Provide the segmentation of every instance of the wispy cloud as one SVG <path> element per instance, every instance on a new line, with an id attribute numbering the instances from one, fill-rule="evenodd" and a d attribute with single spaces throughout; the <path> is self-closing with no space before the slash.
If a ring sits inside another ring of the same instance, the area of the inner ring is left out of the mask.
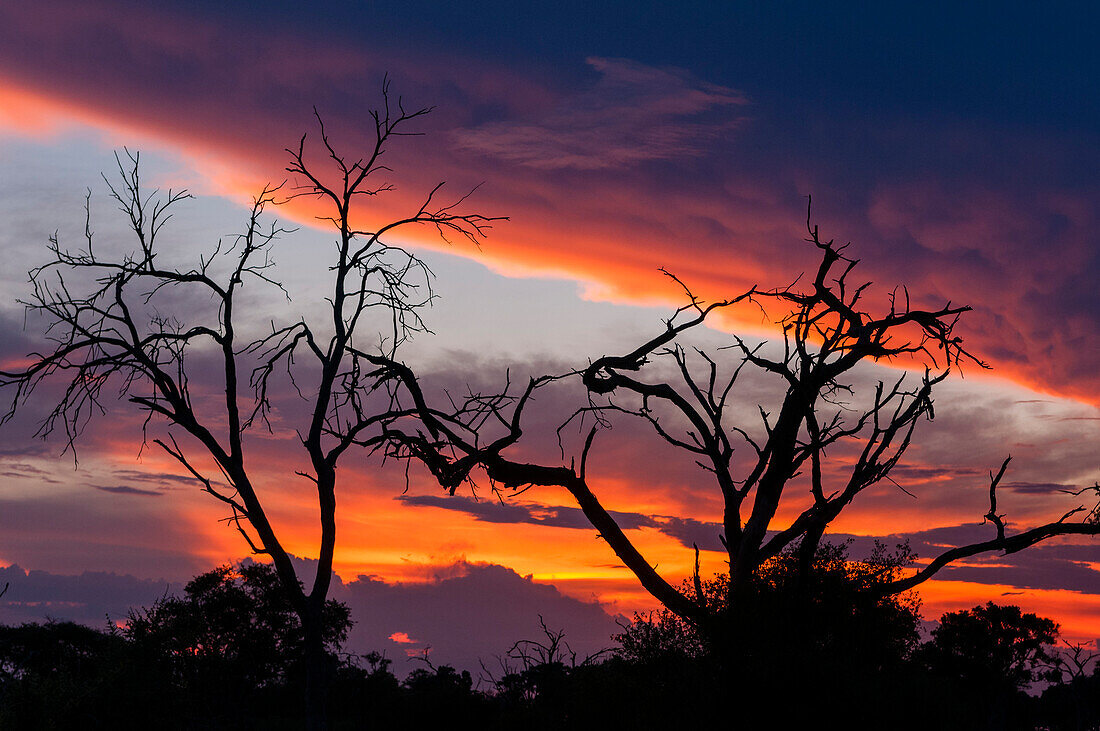
<path id="1" fill-rule="evenodd" d="M 492 122 L 454 132 L 460 148 L 543 169 L 592 169 L 624 167 L 646 161 L 700 155 L 716 137 L 739 126 L 745 117 L 730 110 L 747 105 L 747 99 L 737 90 L 699 80 L 680 69 L 656 68 L 625 59 L 589 58 L 587 62 L 600 76 L 592 87 L 563 99 L 554 109 L 536 119 Z"/>
<path id="2" fill-rule="evenodd" d="M 138 488 L 123 485 L 111 486 L 100 486 L 96 485 L 95 489 L 110 493 L 142 496 L 161 497 L 164 493 L 157 491 Z"/>
<path id="3" fill-rule="evenodd" d="M 1002 486 L 1015 492 L 1027 494 L 1045 494 L 1061 492 L 1075 492 L 1081 489 L 1080 487 L 1073 485 L 1045 482 L 1032 482 L 1018 481 L 1006 483 Z"/>
<path id="4" fill-rule="evenodd" d="M 434 507 L 472 515 L 477 520 L 495 523 L 523 523 L 549 527 L 592 530 L 592 525 L 579 508 L 484 500 L 461 496 L 448 497 L 436 496 L 399 496 L 397 499 L 409 505 L 420 507 Z M 686 548 L 697 546 L 702 550 L 722 550 L 719 537 L 724 528 L 719 523 L 676 517 L 617 511 L 608 511 L 623 530 L 634 530 L 644 528 L 653 529 L 677 541 Z"/>
<path id="5" fill-rule="evenodd" d="M 891 476 L 919 480 L 931 480 L 955 477 L 968 477 L 983 474 L 981 470 L 975 468 L 961 467 L 945 467 L 921 465 L 914 465 L 898 464 L 891 471 Z"/>
<path id="6" fill-rule="evenodd" d="M 187 475 L 180 475 L 168 472 L 144 471 L 137 469 L 116 469 L 111 472 L 116 477 L 123 480 L 157 484 L 162 487 L 166 487 L 170 484 L 175 484 L 187 486 L 194 486 L 198 484 L 194 477 Z"/>
<path id="7" fill-rule="evenodd" d="M 44 484 L 60 484 L 59 480 L 55 479 L 51 473 L 36 466 L 20 462 L 6 462 L 0 462 L 0 477 L 20 479 L 32 479 Z"/>

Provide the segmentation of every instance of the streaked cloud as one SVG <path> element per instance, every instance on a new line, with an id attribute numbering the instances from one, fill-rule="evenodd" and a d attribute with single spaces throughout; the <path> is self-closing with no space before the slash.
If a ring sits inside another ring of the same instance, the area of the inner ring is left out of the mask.
<path id="1" fill-rule="evenodd" d="M 549 111 L 542 110 L 530 119 L 489 122 L 452 133 L 461 150 L 484 154 L 536 168 L 588 170 L 627 167 L 646 161 L 703 155 L 719 136 L 731 133 L 742 123 L 747 99 L 736 90 L 698 80 L 685 70 L 654 68 L 634 61 L 591 57 L 586 62 L 600 77 L 590 88 L 561 100 Z"/>
<path id="2" fill-rule="evenodd" d="M 149 490 L 125 485 L 105 486 L 96 485 L 94 489 L 114 494 L 141 496 L 161 497 L 164 493 L 154 490 Z"/>
<path id="3" fill-rule="evenodd" d="M 1003 483 L 1003 487 L 1019 493 L 1028 493 L 1043 494 L 1077 492 L 1083 488 L 1079 486 L 1045 482 L 1026 482 L 1015 481 Z"/>
<path id="4" fill-rule="evenodd" d="M 477 520 L 494 523 L 526 523 L 550 527 L 580 529 L 591 529 L 591 525 L 579 508 L 545 505 L 498 500 L 491 497 L 480 499 L 458 495 L 450 497 L 427 495 L 398 496 L 398 500 L 408 505 L 418 507 L 432 507 L 459 511 L 472 516 Z M 658 527 L 659 523 L 654 518 L 636 513 L 627 513 L 611 510 L 611 514 L 623 530 L 631 530 L 646 527 Z"/>

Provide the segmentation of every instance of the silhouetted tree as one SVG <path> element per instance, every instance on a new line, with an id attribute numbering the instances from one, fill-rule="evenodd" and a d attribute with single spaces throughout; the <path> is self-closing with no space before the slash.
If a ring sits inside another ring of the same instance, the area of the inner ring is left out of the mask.
<path id="1" fill-rule="evenodd" d="M 1021 690 L 1041 679 L 1049 676 L 1054 658 L 1052 646 L 1057 639 L 1058 625 L 1052 620 L 1022 611 L 1020 607 L 989 603 L 972 608 L 944 614 L 925 647 L 925 659 L 936 671 L 968 685 L 987 687 L 992 691 L 1000 689 Z"/>
<path id="2" fill-rule="evenodd" d="M 715 693 L 724 697 L 735 692 L 746 714 L 766 716 L 769 708 L 782 707 L 788 694 L 797 693 L 799 704 L 785 712 L 786 722 L 811 724 L 822 715 L 842 717 L 859 728 L 907 697 L 907 684 L 913 675 L 910 659 L 919 642 L 919 602 L 913 592 L 891 595 L 882 593 L 882 586 L 897 578 L 912 556 L 905 545 L 891 552 L 880 544 L 868 559 L 854 562 L 847 557 L 847 544 L 820 543 L 811 567 L 815 580 L 809 587 L 804 582 L 798 549 L 787 549 L 760 566 L 752 593 L 742 596 L 736 622 L 731 622 L 719 643 L 700 626 L 665 609 L 636 616 L 615 639 L 620 643 L 619 655 L 657 675 L 665 671 L 709 677 Z M 720 575 L 699 585 L 709 611 L 720 616 L 729 597 L 728 575 Z M 685 584 L 680 591 L 694 593 L 694 588 Z M 721 716 L 716 708 L 710 715 Z"/>
<path id="3" fill-rule="evenodd" d="M 137 154 L 119 158 L 117 181 L 104 179 L 136 238 L 133 252 L 116 258 L 94 243 L 89 221 L 84 246 L 70 251 L 55 235 L 49 242 L 50 261 L 29 273 L 33 291 L 25 303 L 30 315 L 41 316 L 48 328 L 50 350 L 30 355 L 30 364 L 21 370 L 0 372 L 0 384 L 13 394 L 8 419 L 47 381 L 62 380 L 61 396 L 38 430 L 44 436 L 61 429 L 70 448 L 95 414 L 103 413 L 119 391 L 135 406 L 169 425 L 168 438 L 153 440 L 229 510 L 227 521 L 238 529 L 254 553 L 269 556 L 303 629 L 310 726 L 324 725 L 325 650 L 324 622 L 336 537 L 337 462 L 352 447 L 376 447 L 380 425 L 403 408 L 397 401 L 393 360 L 401 344 L 424 327 L 419 312 L 433 300 L 429 272 L 419 257 L 386 241 L 398 230 L 421 225 L 477 241 L 493 219 L 456 210 L 464 197 L 446 205 L 436 202 L 441 183 L 406 217 L 366 229 L 361 204 L 393 188 L 381 179 L 389 170 L 381 160 L 393 137 L 409 134 L 406 126 L 431 110 L 408 111 L 389 96 L 388 83 L 383 86 L 383 107 L 367 120 L 375 140 L 362 156 L 344 156 L 332 146 L 321 119 L 317 160 L 307 152 L 307 136 L 288 152 L 294 183 L 286 197 L 316 199 L 337 236 L 329 284 L 327 321 L 311 324 L 303 320 L 257 333 L 238 333 L 246 286 L 281 287 L 273 277 L 272 244 L 286 231 L 267 218 L 268 208 L 283 196 L 282 186 L 265 188 L 254 201 L 245 232 L 189 265 L 173 267 L 162 247 L 161 231 L 187 191 L 149 192 L 141 184 Z M 305 418 L 297 432 L 309 466 L 300 473 L 316 493 L 320 526 L 316 575 L 303 587 L 268 515 L 269 508 L 250 468 L 248 429 L 267 424 L 273 375 L 285 367 L 298 385 L 307 384 Z M 216 409 L 194 397 L 193 382 L 224 396 Z M 211 374 L 185 355 L 215 353 L 219 363 Z M 213 311 L 204 315 L 197 303 L 213 302 Z M 194 452 L 213 462 L 212 475 Z"/>
<path id="4" fill-rule="evenodd" d="M 577 693 L 575 677 L 579 669 L 597 665 L 611 650 L 603 649 L 580 659 L 566 640 L 564 630 L 551 630 L 540 615 L 539 620 L 543 637 L 535 639 L 526 639 L 515 642 L 498 662 L 501 672 L 496 676 L 482 663 L 484 678 L 491 681 L 496 700 L 506 713 L 529 715 L 545 726 L 576 725 L 576 720 L 567 712 Z"/>
<path id="5" fill-rule="evenodd" d="M 415 416 L 387 428 L 394 456 L 422 461 L 444 488 L 453 491 L 480 468 L 496 487 L 560 486 L 568 490 L 592 525 L 639 582 L 670 611 L 700 628 L 707 641 L 732 648 L 747 606 L 766 576 L 761 567 L 796 546 L 801 579 L 807 586 L 818 580 L 811 569 L 827 528 L 862 492 L 883 484 L 908 449 L 917 423 L 933 416 L 933 389 L 964 363 L 985 366 L 965 349 L 955 325 L 969 307 L 948 304 L 932 309 L 917 308 L 903 288 L 891 292 L 882 311 L 875 312 L 864 303 L 869 284 L 851 281 L 858 261 L 845 256 L 846 246 L 821 238 L 817 227 L 808 224 L 809 242 L 820 254 L 820 265 L 804 282 L 777 289 L 752 288 L 728 300 L 706 303 L 683 286 L 687 299 L 657 335 L 625 354 L 604 356 L 569 374 L 532 378 L 519 393 L 473 394 L 457 404 L 428 405 L 413 371 L 392 366 L 421 407 Z M 651 426 L 657 439 L 689 455 L 710 479 L 723 505 L 721 539 L 729 569 L 721 586 L 725 600 L 713 603 L 702 588 L 697 568 L 692 585 L 679 589 L 658 572 L 655 561 L 643 554 L 592 490 L 586 470 L 597 434 L 619 417 L 637 419 Z M 567 462 L 531 463 L 520 445 L 525 414 L 539 390 L 567 378 L 579 378 L 590 399 L 572 418 L 594 420 L 580 449 Z M 990 540 L 949 550 L 914 572 L 877 586 L 882 595 L 901 593 L 923 583 L 949 562 L 989 551 L 1014 552 L 1056 535 L 1098 535 L 1097 511 L 1079 507 L 1053 522 L 1009 536 L 995 493 L 1008 464 L 1007 459 L 990 479 L 988 520 L 996 531 Z M 748 303 L 773 312 L 784 337 L 776 354 L 733 335 L 730 344 L 715 355 L 684 344 L 684 339 L 716 313 Z M 760 404 L 757 424 L 738 423 L 734 406 L 740 375 L 752 369 L 780 384 L 784 393 L 775 405 Z M 915 379 L 907 373 L 863 396 L 863 408 L 848 379 L 858 365 L 873 361 L 918 367 L 924 372 Z M 782 504 L 802 502 L 805 495 L 809 503 L 792 519 L 776 522 Z M 748 459 L 733 459 L 738 449 L 747 451 Z M 829 461 L 829 452 L 845 454 Z M 1084 521 L 1069 521 L 1083 512 Z"/>
<path id="6" fill-rule="evenodd" d="M 124 642 L 120 636 L 70 622 L 49 621 L 42 624 L 27 623 L 17 627 L 0 626 L 0 727 L 18 729 L 53 728 L 118 728 L 127 725 L 118 723 L 121 706 L 133 712 L 143 701 L 126 686 L 127 673 L 138 669 L 128 668 Z"/>
<path id="7" fill-rule="evenodd" d="M 943 614 L 929 641 L 921 649 L 921 658 L 933 675 L 945 681 L 944 687 L 951 689 L 948 697 L 941 696 L 941 700 L 951 707 L 967 727 L 1008 728 L 1029 728 L 1029 720 L 1022 719 L 1020 693 L 1039 680 L 1057 680 L 1056 673 L 1052 671 L 1053 645 L 1059 633 L 1055 621 L 1022 611 L 1020 607 L 999 605 L 990 602 L 970 609 Z M 967 719 L 967 712 L 976 715 Z"/>
<path id="8" fill-rule="evenodd" d="M 847 544 L 820 543 L 811 567 L 816 582 L 808 588 L 803 582 L 800 551 L 789 548 L 760 566 L 752 595 L 747 596 L 741 610 L 744 616 L 743 630 L 729 638 L 737 643 L 739 662 L 751 662 L 757 668 L 766 667 L 769 657 L 776 657 L 778 666 L 825 664 L 861 665 L 864 672 L 882 672 L 899 666 L 919 643 L 919 601 L 914 594 L 884 594 L 882 586 L 896 579 L 912 558 L 906 545 L 889 552 L 881 543 L 865 561 L 849 560 Z M 637 616 L 615 639 L 620 643 L 620 654 L 634 661 L 651 662 L 673 654 L 695 659 L 719 650 L 701 628 L 666 609 Z M 720 574 L 700 584 L 703 599 L 712 613 L 719 614 L 729 597 L 728 575 Z M 694 592 L 689 584 L 680 590 Z"/>
<path id="9" fill-rule="evenodd" d="M 336 653 L 340 636 L 347 627 L 347 608 L 330 600 L 329 648 L 332 720 L 340 729 L 368 726 L 424 728 L 446 725 L 508 729 L 722 727 L 732 716 L 744 727 L 811 728 L 829 719 L 853 729 L 1080 729 L 1095 726 L 1095 677 L 1078 676 L 1086 703 L 1075 710 L 1066 684 L 1050 687 L 1040 702 L 1021 693 L 1018 687 L 1042 675 L 1053 623 L 1010 607 L 988 606 L 945 615 L 942 627 L 915 653 L 915 605 L 867 590 L 886 580 L 905 552 L 879 551 L 871 562 L 847 561 L 843 546 L 823 544 L 817 555 L 823 590 L 815 599 L 799 585 L 796 552 L 786 552 L 765 566 L 753 600 L 755 633 L 745 633 L 741 672 L 733 675 L 700 639 L 698 628 L 666 610 L 659 613 L 662 635 L 645 632 L 657 616 L 641 618 L 623 632 L 621 651 L 578 659 L 560 632 L 544 628 L 544 638 L 518 641 L 501 661 L 502 674 L 479 689 L 469 672 L 427 662 L 398 682 L 385 656 Z M 101 631 L 68 623 L 0 627 L 0 726 L 23 729 L 69 728 L 262 729 L 300 727 L 289 690 L 301 681 L 300 625 L 268 565 L 243 565 L 237 569 L 223 567 L 196 578 L 180 597 L 165 597 L 150 608 L 133 612 L 129 624 Z M 726 600 L 719 580 L 703 583 L 704 592 L 714 603 Z M 815 612 L 805 602 L 833 605 Z M 800 626 L 825 619 L 827 627 Z"/>
<path id="10" fill-rule="evenodd" d="M 1053 684 L 1044 690 L 1039 701 L 1040 716 L 1052 731 L 1091 731 L 1100 728 L 1100 676 L 1097 672 L 1097 661 L 1100 657 L 1095 642 L 1088 646 L 1083 643 L 1063 641 L 1051 665 L 1052 675 L 1060 676 L 1060 682 Z"/>
<path id="11" fill-rule="evenodd" d="M 246 703 L 242 699 L 264 694 L 271 698 L 291 688 L 301 688 L 304 675 L 303 634 L 300 620 L 272 565 L 246 562 L 236 566 L 224 565 L 194 578 L 186 585 L 183 596 L 166 596 L 148 608 L 131 611 L 120 632 L 144 667 L 152 665 L 169 677 L 171 685 L 191 699 L 188 705 L 210 716 L 216 708 L 242 717 L 262 706 L 258 703 Z M 336 654 L 352 626 L 349 607 L 329 598 L 322 613 L 322 636 L 326 653 L 327 676 L 332 676 L 340 662 Z"/>
<path id="12" fill-rule="evenodd" d="M 0 728 L 163 728 L 167 729 L 300 727 L 304 661 L 301 624 L 272 566 L 247 561 L 237 566 L 223 566 L 194 578 L 180 596 L 164 596 L 150 607 L 131 610 L 125 622 L 109 624 L 105 631 L 66 622 L 0 627 Z M 348 607 L 331 599 L 326 602 L 323 633 L 329 677 L 338 688 L 353 687 L 357 697 L 396 705 L 386 692 L 386 678 L 394 689 L 398 683 L 377 654 L 361 659 L 339 651 L 351 624 Z M 337 704 L 342 717 L 352 715 L 346 704 Z"/>

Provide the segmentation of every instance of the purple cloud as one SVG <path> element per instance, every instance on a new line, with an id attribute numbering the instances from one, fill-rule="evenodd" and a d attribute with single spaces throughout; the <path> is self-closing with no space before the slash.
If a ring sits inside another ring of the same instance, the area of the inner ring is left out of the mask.
<path id="1" fill-rule="evenodd" d="M 379 650 L 395 660 L 394 669 L 401 676 L 419 666 L 408 660 L 427 651 L 432 662 L 478 672 L 482 665 L 492 667 L 518 639 L 540 639 L 540 616 L 551 630 L 565 629 L 565 639 L 581 659 L 611 645 L 610 637 L 617 629 L 616 620 L 597 603 L 581 601 L 561 594 L 553 585 L 536 583 L 501 565 L 460 562 L 437 568 L 434 578 L 426 582 L 390 584 L 365 575 L 346 583 L 336 578 L 331 596 L 350 605 L 355 623 L 344 650 L 359 653 Z M 9 583 L 8 591 L 0 600 L 0 623 L 41 622 L 48 618 L 71 620 L 93 626 L 103 626 L 107 619 L 124 620 L 131 608 L 150 606 L 165 595 L 182 593 L 182 584 L 101 572 L 86 572 L 73 576 L 24 569 L 16 565 L 0 569 L 0 587 Z M 312 562 L 299 560 L 295 562 L 308 571 Z"/>
<path id="2" fill-rule="evenodd" d="M 739 127 L 745 117 L 731 110 L 749 103 L 739 91 L 699 80 L 684 70 L 652 67 L 626 59 L 588 58 L 587 63 L 601 76 L 591 88 L 561 100 L 554 109 L 533 119 L 491 122 L 453 132 L 459 148 L 537 168 L 589 170 L 632 166 L 640 162 L 701 155 L 717 136 Z"/>
<path id="3" fill-rule="evenodd" d="M 564 596 L 552 585 L 537 583 L 502 565 L 461 562 L 442 568 L 436 578 L 426 583 L 391 584 L 364 575 L 334 590 L 334 598 L 349 602 L 356 624 L 349 635 L 349 648 L 356 651 L 381 650 L 396 658 L 395 669 L 401 675 L 418 666 L 405 660 L 428 650 L 431 661 L 477 672 L 483 662 L 491 670 L 516 640 L 541 639 L 540 616 L 550 630 L 564 629 L 566 640 L 581 659 L 613 644 L 610 638 L 619 628 L 601 605 Z M 416 638 L 415 643 L 401 641 Z"/>
<path id="4" fill-rule="evenodd" d="M 124 620 L 131 607 L 148 606 L 167 593 L 180 593 L 183 585 L 159 580 L 150 580 L 112 573 L 87 571 L 77 575 L 64 575 L 38 570 L 26 570 L 17 565 L 0 568 L 0 587 L 8 583 L 8 590 L 0 600 L 0 623 L 11 625 L 26 622 L 39 622 L 49 618 L 74 621 L 94 626 L 103 626 L 109 616 L 113 620 Z"/>
<path id="5" fill-rule="evenodd" d="M 450 497 L 423 495 L 403 495 L 396 498 L 405 504 L 416 507 L 434 507 L 466 513 L 481 521 L 496 523 L 526 523 L 551 527 L 578 529 L 591 529 L 591 525 L 579 508 L 556 506 L 548 506 L 532 503 L 503 502 L 494 498 L 483 499 L 461 496 Z M 639 513 L 609 511 L 621 528 L 627 530 L 645 527 L 661 527 L 656 519 Z"/>
<path id="6" fill-rule="evenodd" d="M 1079 486 L 1047 482 L 1030 482 L 1016 481 L 1003 484 L 1003 487 L 1018 493 L 1029 494 L 1038 494 L 1042 495 L 1061 492 L 1076 492 L 1081 489 Z"/>
<path id="7" fill-rule="evenodd" d="M 97 486 L 94 488 L 109 493 L 142 496 L 162 497 L 163 493 L 155 490 L 149 490 L 122 485 L 112 486 Z"/>

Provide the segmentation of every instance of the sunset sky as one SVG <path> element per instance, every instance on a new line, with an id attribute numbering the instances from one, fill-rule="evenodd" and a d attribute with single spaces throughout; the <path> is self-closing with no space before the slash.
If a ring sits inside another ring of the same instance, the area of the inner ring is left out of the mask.
<path id="1" fill-rule="evenodd" d="M 91 188 L 92 227 L 105 245 L 126 245 L 125 230 L 99 179 L 121 147 L 140 151 L 149 185 L 190 189 L 167 231 L 173 256 L 193 260 L 245 225 L 249 200 L 267 182 L 284 180 L 288 146 L 315 129 L 315 106 L 341 149 L 361 149 L 385 73 L 409 106 L 436 109 L 388 153 L 395 189 L 365 215 L 381 222 L 403 214 L 440 180 L 456 198 L 480 184 L 468 205 L 484 214 L 507 216 L 480 246 L 409 237 L 434 268 L 440 300 L 426 319 L 436 334 L 418 338 L 402 356 L 430 381 L 457 389 L 567 369 L 632 347 L 654 334 L 680 300 L 658 267 L 671 270 L 707 300 L 787 283 L 815 264 L 816 252 L 804 242 L 807 194 L 824 234 L 851 243 L 876 306 L 901 284 L 920 302 L 972 304 L 958 331 L 992 370 L 966 369 L 938 388 L 935 421 L 922 424 L 896 480 L 911 494 L 885 483 L 856 502 L 833 526 L 859 552 L 876 537 L 909 541 L 923 558 L 986 535 L 988 471 L 1013 455 L 999 505 L 1015 530 L 1055 519 L 1080 501 L 1064 494 L 1100 480 L 1100 181 L 1100 103 L 1095 11 L 1065 6 L 847 3 L 842 11 L 821 3 L 476 3 L 183 3 L 44 0 L 0 5 L 0 360 L 10 367 L 42 343 L 17 302 L 50 234 L 80 244 L 85 190 Z M 501 506 L 486 490 L 447 497 L 414 469 L 408 493 L 402 468 L 358 461 L 341 472 L 336 597 L 352 601 L 362 621 L 356 641 L 400 654 L 409 648 L 446 647 L 448 628 L 468 617 L 469 644 L 449 649 L 457 659 L 530 630 L 541 608 L 554 607 L 582 643 L 597 645 L 614 626 L 609 617 L 655 606 L 562 491 L 535 488 Z M 31 438 L 47 394 L 0 432 L 0 567 L 14 590 L 0 601 L 0 621 L 62 615 L 97 622 L 124 597 L 150 602 L 164 587 L 247 552 L 217 505 L 160 452 L 140 449 L 142 416 L 125 405 L 114 406 L 78 443 L 79 468 L 61 441 Z M 716 534 L 707 524 L 721 519 L 720 497 L 688 459 L 661 450 L 641 427 L 625 425 L 598 443 L 589 469 L 595 489 L 666 577 L 687 577 L 697 541 L 711 570 L 721 568 Z M 925 619 L 985 600 L 1008 601 L 1056 618 L 1070 639 L 1100 638 L 1100 541 L 1055 541 L 1013 556 L 969 561 L 921 588 Z M 291 424 L 277 424 L 274 433 L 249 444 L 271 513 L 295 556 L 315 556 L 315 496 L 292 472 L 303 457 Z M 276 212 L 299 230 L 277 243 L 276 258 L 293 301 L 259 300 L 251 325 L 315 314 L 324 292 L 332 237 L 301 202 Z M 727 343 L 729 328 L 758 339 L 776 336 L 757 311 L 744 310 L 700 337 L 711 348 Z M 564 391 L 538 412 L 544 426 L 577 406 Z M 764 380 L 748 384 L 745 414 L 775 393 Z M 898 372 L 874 365 L 852 379 L 864 389 Z M 109 592 L 82 572 L 115 572 Z M 456 609 L 445 624 L 426 609 L 442 602 Z"/>

